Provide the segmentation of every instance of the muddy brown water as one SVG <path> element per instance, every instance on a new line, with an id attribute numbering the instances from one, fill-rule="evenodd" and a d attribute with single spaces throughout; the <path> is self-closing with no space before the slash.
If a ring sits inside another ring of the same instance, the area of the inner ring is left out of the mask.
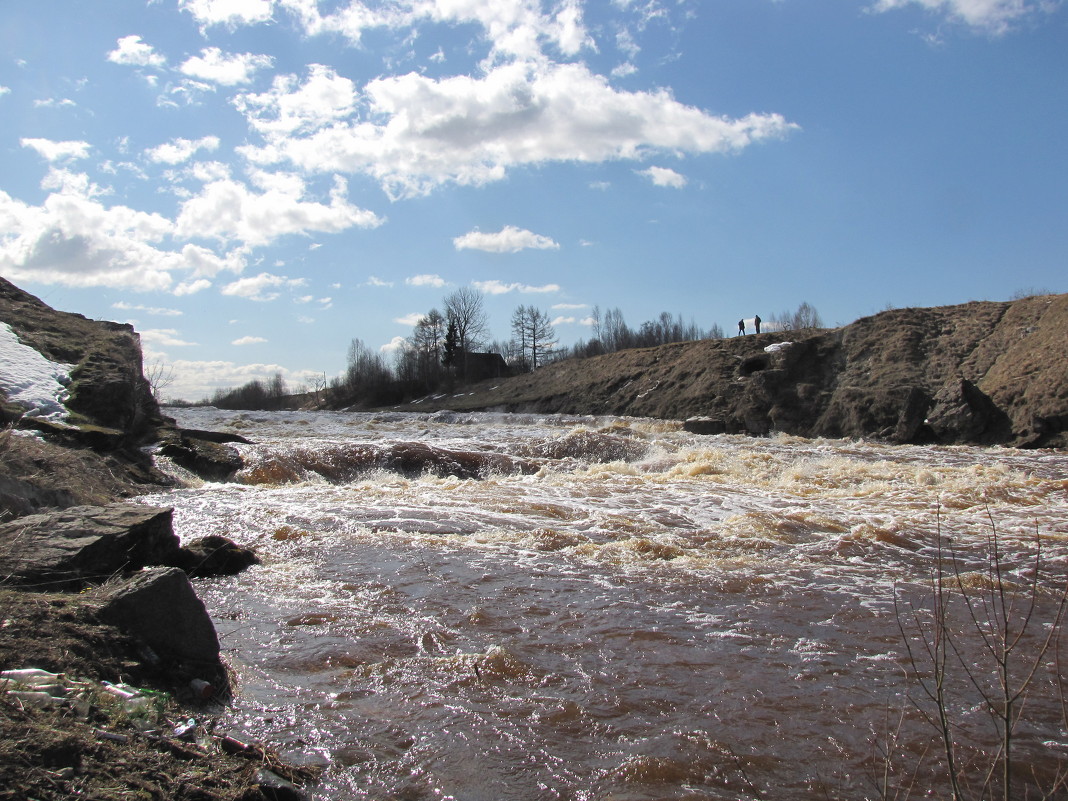
<path id="1" fill-rule="evenodd" d="M 689 435 L 678 424 L 636 419 L 474 414 L 244 413 L 173 409 L 181 425 L 239 432 L 257 444 L 240 447 L 248 465 L 234 484 L 191 484 L 144 500 L 175 506 L 176 530 L 185 539 L 218 532 L 259 550 L 265 563 L 240 576 L 199 583 L 239 682 L 239 695 L 221 725 L 275 744 L 288 758 L 325 767 L 318 797 L 336 799 L 583 800 L 877 798 L 885 776 L 899 797 L 945 797 L 944 766 L 915 673 L 929 677 L 919 634 L 930 630 L 924 610 L 932 570 L 952 547 L 964 585 L 981 587 L 989 534 L 997 532 L 1007 578 L 1028 587 L 1040 533 L 1043 595 L 1019 654 L 1038 646 L 1055 606 L 1045 590 L 1064 578 L 1068 561 L 1068 453 L 998 449 L 894 447 L 865 442 Z M 960 724 L 960 753 L 975 773 L 994 752 L 997 740 L 975 686 L 992 677 L 966 608 L 956 602 L 948 623 L 975 683 L 952 662 L 950 712 Z M 1054 666 L 1036 672 L 1014 751 L 1028 782 L 1042 786 L 1068 758 L 1068 741 Z M 896 733 L 899 741 L 887 759 L 885 744 Z"/>

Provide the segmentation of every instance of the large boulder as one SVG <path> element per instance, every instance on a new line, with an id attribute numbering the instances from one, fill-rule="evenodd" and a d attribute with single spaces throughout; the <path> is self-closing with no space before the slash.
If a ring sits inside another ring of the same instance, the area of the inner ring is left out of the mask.
<path id="1" fill-rule="evenodd" d="M 108 587 L 98 612 L 100 619 L 119 628 L 151 648 L 158 657 L 189 676 L 217 680 L 223 672 L 219 657 L 220 649 L 216 631 L 204 604 L 197 596 L 185 572 L 177 568 L 148 568 Z"/>
<path id="2" fill-rule="evenodd" d="M 210 535 L 193 540 L 181 548 L 176 561 L 171 564 L 181 568 L 192 577 L 206 577 L 232 575 L 239 573 L 249 567 L 260 563 L 260 559 L 251 549 L 238 545 L 231 540 L 220 535 Z"/>
<path id="3" fill-rule="evenodd" d="M 17 583 L 46 585 L 51 588 L 78 587 L 100 583 L 116 574 L 141 568 L 147 565 L 172 564 L 177 557 L 180 543 L 172 528 L 172 509 L 120 503 L 104 506 L 73 507 L 61 511 L 28 515 L 0 525 L 0 574 Z"/>

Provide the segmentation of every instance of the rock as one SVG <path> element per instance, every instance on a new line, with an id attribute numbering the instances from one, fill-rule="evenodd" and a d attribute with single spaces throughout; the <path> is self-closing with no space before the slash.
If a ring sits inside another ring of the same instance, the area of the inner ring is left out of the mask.
<path id="1" fill-rule="evenodd" d="M 237 452 L 223 444 L 193 436 L 183 431 L 166 432 L 158 453 L 171 459 L 177 464 L 207 481 L 227 481 L 243 466 L 243 460 Z"/>
<path id="2" fill-rule="evenodd" d="M 148 568 L 109 588 L 97 613 L 100 619 L 119 628 L 144 643 L 165 660 L 177 660 L 179 670 L 192 676 L 217 679 L 223 671 L 219 660 L 220 648 L 215 628 L 202 601 L 198 598 L 185 572 L 177 568 Z"/>
<path id="3" fill-rule="evenodd" d="M 713 435 L 726 433 L 726 425 L 724 421 L 706 417 L 691 417 L 683 422 L 683 429 L 690 433 L 701 435 Z"/>
<path id="4" fill-rule="evenodd" d="M 23 343 L 33 348 L 52 361 L 73 365 L 66 408 L 82 419 L 70 421 L 79 424 L 84 423 L 122 431 L 128 445 L 152 434 L 163 421 L 148 381 L 144 377 L 139 337 L 130 325 L 111 322 L 90 320 L 84 316 L 56 310 L 0 277 L 0 320 L 9 324 Z"/>
<path id="5" fill-rule="evenodd" d="M 307 801 L 308 796 L 298 787 L 294 784 L 265 768 L 261 768 L 256 771 L 256 784 L 261 793 L 271 801 Z"/>
<path id="6" fill-rule="evenodd" d="M 927 417 L 927 424 L 939 442 L 947 443 L 984 442 L 998 441 L 1009 426 L 1007 416 L 980 390 L 971 382 L 961 377 L 947 382 L 935 396 L 934 405 Z"/>
<path id="7" fill-rule="evenodd" d="M 928 440 L 933 434 L 927 426 L 927 413 L 933 402 L 924 390 L 915 387 L 910 390 L 906 398 L 899 417 L 890 438 L 897 443 L 918 443 Z"/>
<path id="8" fill-rule="evenodd" d="M 116 503 L 101 507 L 74 507 L 62 511 L 29 515 L 0 525 L 0 573 L 21 584 L 45 584 L 55 587 L 78 587 L 102 582 L 115 574 L 154 564 L 170 564 L 176 557 L 180 543 L 172 529 L 172 509 L 129 504 Z"/>
<path id="9" fill-rule="evenodd" d="M 171 564 L 182 569 L 192 577 L 204 577 L 234 575 L 253 565 L 261 563 L 259 557 L 250 549 L 238 545 L 228 538 L 218 535 L 210 535 L 194 540 L 181 548 L 177 560 Z"/>

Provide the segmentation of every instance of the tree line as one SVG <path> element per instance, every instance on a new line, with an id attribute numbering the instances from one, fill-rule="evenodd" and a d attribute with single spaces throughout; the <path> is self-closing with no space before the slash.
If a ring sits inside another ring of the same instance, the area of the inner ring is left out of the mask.
<path id="1" fill-rule="evenodd" d="M 586 358 L 627 349 L 723 337 L 723 329 L 716 323 L 706 330 L 667 311 L 635 328 L 628 326 L 619 307 L 603 310 L 595 306 L 589 319 L 592 338 L 561 348 L 550 313 L 533 305 L 521 305 L 514 310 L 510 322 L 511 337 L 505 341 L 490 341 L 489 318 L 482 293 L 465 286 L 444 297 L 442 309 L 432 308 L 417 321 L 403 346 L 390 357 L 354 338 L 349 345 L 345 372 L 332 379 L 315 379 L 310 387 L 298 388 L 299 401 L 332 408 L 352 406 L 373 407 L 396 404 L 439 391 L 451 391 L 457 384 L 533 371 L 549 363 L 563 359 Z M 217 390 L 208 403 L 222 409 L 284 409 L 297 403 L 279 373 L 267 382 L 256 380 L 232 390 Z M 805 302 L 795 310 L 770 317 L 768 331 L 823 327 L 816 308 Z"/>

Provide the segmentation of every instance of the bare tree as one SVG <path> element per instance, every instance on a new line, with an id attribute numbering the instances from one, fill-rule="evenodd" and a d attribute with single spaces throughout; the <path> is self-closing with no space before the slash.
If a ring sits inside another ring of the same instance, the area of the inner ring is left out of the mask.
<path id="1" fill-rule="evenodd" d="M 520 360 L 532 371 L 542 364 L 556 346 L 556 336 L 549 314 L 533 306 L 519 306 L 513 314 L 512 326 L 518 348 L 521 355 Z"/>
<path id="2" fill-rule="evenodd" d="M 159 402 L 164 402 L 163 393 L 175 380 L 174 370 L 172 365 L 166 364 L 160 360 L 156 360 L 146 367 L 144 373 L 145 378 L 149 383 L 153 397 Z"/>
<path id="3" fill-rule="evenodd" d="M 458 349 L 461 353 L 461 360 L 467 354 L 481 347 L 489 333 L 487 313 L 485 309 L 484 296 L 478 291 L 468 287 L 460 287 L 444 299 L 447 319 L 455 328 Z M 466 359 L 461 362 L 466 374 Z"/>

